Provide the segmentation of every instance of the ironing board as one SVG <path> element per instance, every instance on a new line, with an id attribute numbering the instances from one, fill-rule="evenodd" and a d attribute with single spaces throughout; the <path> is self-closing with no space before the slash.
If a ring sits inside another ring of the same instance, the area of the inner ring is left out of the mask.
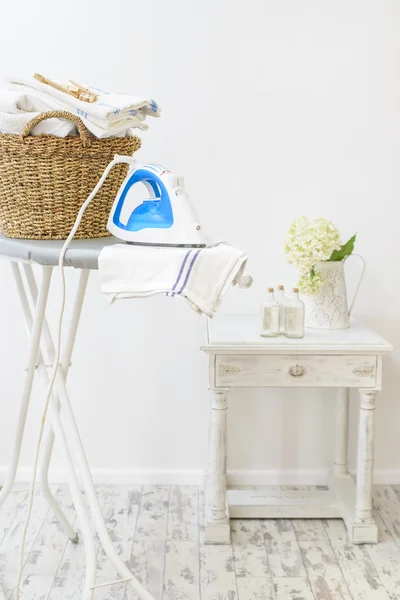
<path id="1" fill-rule="evenodd" d="M 112 544 L 101 513 L 87 460 L 68 394 L 66 382 L 90 269 L 98 269 L 98 258 L 101 250 L 104 246 L 116 243 L 117 238 L 109 237 L 91 240 L 73 240 L 65 256 L 65 265 L 80 270 L 77 289 L 72 292 L 74 303 L 69 327 L 65 327 L 64 346 L 48 413 L 50 424 L 45 433 L 40 460 L 39 482 L 42 492 L 67 536 L 75 543 L 79 542 L 78 535 L 67 519 L 50 491 L 48 480 L 48 471 L 55 438 L 60 445 L 64 455 L 66 471 L 85 549 L 86 567 L 83 600 L 92 600 L 95 588 L 111 585 L 117 581 L 96 584 L 96 553 L 86 508 L 83 502 L 76 470 L 80 473 L 94 525 L 106 554 L 121 577 L 120 581 L 126 581 L 142 600 L 153 600 L 118 555 Z M 47 387 L 55 353 L 55 347 L 45 313 L 53 269 L 57 264 L 63 241 L 20 240 L 7 238 L 0 234 L 0 258 L 9 260 L 21 302 L 30 344 L 22 398 L 11 458 L 5 482 L 0 494 L 0 507 L 14 485 L 34 377 L 36 372 Z M 38 286 L 32 267 L 32 262 L 41 266 L 41 279 Z M 0 600 L 5 598 L 0 588 Z"/>
<path id="2" fill-rule="evenodd" d="M 58 259 L 64 240 L 34 240 L 14 239 L 8 238 L 0 233 L 0 257 L 15 261 L 26 261 L 35 263 L 45 266 L 58 266 Z M 72 240 L 65 257 L 65 265 L 81 269 L 89 270 L 98 268 L 98 258 L 102 248 L 121 241 L 111 235 L 110 237 L 94 239 Z"/>

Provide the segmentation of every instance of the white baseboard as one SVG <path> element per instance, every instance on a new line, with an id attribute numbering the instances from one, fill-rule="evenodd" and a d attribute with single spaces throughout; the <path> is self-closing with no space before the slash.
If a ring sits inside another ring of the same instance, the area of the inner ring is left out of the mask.
<path id="1" fill-rule="evenodd" d="M 94 468 L 91 473 L 95 484 L 120 484 L 199 485 L 203 484 L 204 471 L 200 469 L 108 469 Z M 329 473 L 329 469 L 294 469 L 238 470 L 234 469 L 227 472 L 230 485 L 260 485 L 326 485 Z M 374 480 L 375 484 L 400 484 L 400 468 L 398 469 L 376 469 Z M 26 483 L 30 481 L 32 471 L 31 467 L 22 467 L 17 471 L 16 483 Z M 66 483 L 65 472 L 60 469 L 51 469 L 49 478 L 52 483 Z M 6 467 L 0 467 L 0 485 L 4 483 L 5 477 L 7 471 Z M 354 470 L 350 470 L 353 475 Z"/>
<path id="2" fill-rule="evenodd" d="M 400 484 L 400 469 L 376 469 L 374 473 L 374 484 L 380 484 L 393 485 Z M 355 469 L 350 473 L 355 474 Z"/>
<path id="3" fill-rule="evenodd" d="M 90 470 L 95 484 L 103 484 L 110 485 L 123 484 L 176 485 L 199 485 L 203 482 L 204 472 L 202 469 L 110 469 L 94 468 Z M 67 478 L 64 470 L 60 469 L 50 469 L 49 474 L 49 479 L 51 483 L 67 483 Z M 22 467 L 18 469 L 16 477 L 16 483 L 25 483 L 30 481 L 32 474 L 32 467 Z M 4 484 L 7 467 L 0 467 L 0 485 Z"/>
<path id="4" fill-rule="evenodd" d="M 330 469 L 287 469 L 277 470 L 236 470 L 228 471 L 228 480 L 231 485 L 261 485 L 326 485 L 328 481 L 330 473 Z M 374 473 L 374 483 L 384 485 L 400 484 L 400 468 L 398 469 L 376 469 Z M 355 469 L 350 469 L 350 474 L 355 476 L 356 472 Z"/>

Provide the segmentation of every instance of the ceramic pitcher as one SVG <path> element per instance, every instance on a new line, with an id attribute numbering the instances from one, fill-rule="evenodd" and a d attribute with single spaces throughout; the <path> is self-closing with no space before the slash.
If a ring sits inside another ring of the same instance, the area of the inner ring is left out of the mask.
<path id="1" fill-rule="evenodd" d="M 323 284 L 318 294 L 312 295 L 305 295 L 303 298 L 306 306 L 305 321 L 306 327 L 320 329 L 343 329 L 350 326 L 349 318 L 364 274 L 366 265 L 364 259 L 358 255 L 350 255 L 360 258 L 363 264 L 361 275 L 357 285 L 356 290 L 349 309 L 348 305 L 345 276 L 345 264 L 346 260 L 340 261 L 332 261 L 321 262 L 316 265 L 316 271 L 320 272 L 323 278 Z"/>

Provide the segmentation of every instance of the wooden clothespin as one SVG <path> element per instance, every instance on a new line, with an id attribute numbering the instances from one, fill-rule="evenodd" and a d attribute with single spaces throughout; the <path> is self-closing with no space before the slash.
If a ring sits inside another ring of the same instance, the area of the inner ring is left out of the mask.
<path id="1" fill-rule="evenodd" d="M 98 96 L 92 92 L 88 89 L 78 84 L 71 81 L 68 81 L 66 85 L 61 85 L 54 82 L 46 78 L 41 75 L 36 73 L 33 77 L 42 83 L 46 84 L 60 91 L 68 94 L 84 102 L 92 103 L 98 101 Z"/>

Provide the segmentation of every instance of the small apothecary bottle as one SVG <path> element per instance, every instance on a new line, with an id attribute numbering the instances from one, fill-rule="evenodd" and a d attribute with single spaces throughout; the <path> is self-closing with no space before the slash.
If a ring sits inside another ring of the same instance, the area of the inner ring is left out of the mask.
<path id="1" fill-rule="evenodd" d="M 275 337 L 279 335 L 279 317 L 280 309 L 279 305 L 274 296 L 274 288 L 268 288 L 266 296 L 261 308 L 262 313 L 262 317 L 261 336 L 268 337 Z"/>
<path id="2" fill-rule="evenodd" d="M 281 335 L 285 335 L 286 325 L 286 308 L 289 301 L 284 294 L 284 285 L 278 285 L 277 291 L 275 297 L 279 305 L 280 310 L 279 317 L 279 332 Z"/>
<path id="3" fill-rule="evenodd" d="M 299 288 L 293 288 L 293 293 L 286 307 L 286 316 L 285 335 L 289 338 L 300 338 L 304 337 L 305 323 L 305 314 L 304 303 L 299 298 Z"/>

